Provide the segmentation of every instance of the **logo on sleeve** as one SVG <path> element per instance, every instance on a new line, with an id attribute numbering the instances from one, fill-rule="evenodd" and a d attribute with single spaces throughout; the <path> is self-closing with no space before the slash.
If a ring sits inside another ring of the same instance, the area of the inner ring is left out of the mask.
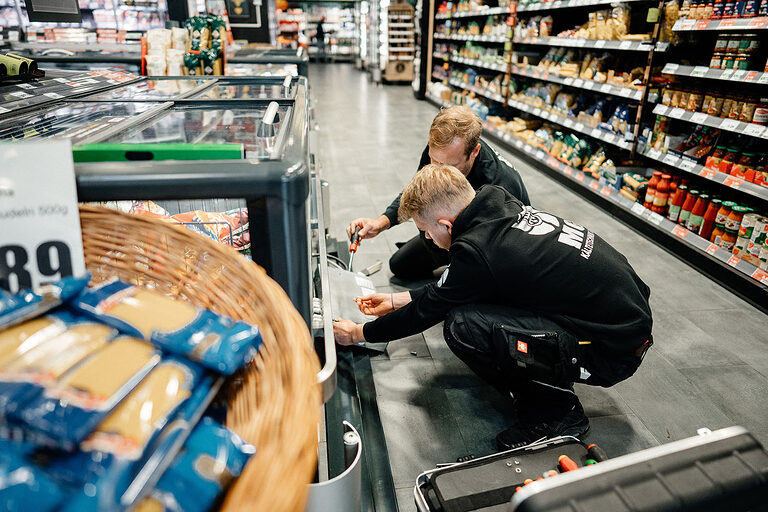
<path id="1" fill-rule="evenodd" d="M 520 352 L 527 354 L 528 352 L 528 347 L 527 343 L 520 340 L 517 340 L 517 350 Z"/>
<path id="2" fill-rule="evenodd" d="M 444 283 L 447 278 L 449 271 L 449 267 L 445 269 L 445 270 L 442 274 L 436 285 L 437 287 L 441 287 Z"/>

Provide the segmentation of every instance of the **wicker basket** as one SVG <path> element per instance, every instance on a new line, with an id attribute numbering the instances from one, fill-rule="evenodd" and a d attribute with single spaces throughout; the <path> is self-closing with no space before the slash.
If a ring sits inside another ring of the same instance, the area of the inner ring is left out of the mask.
<path id="1" fill-rule="evenodd" d="M 176 225 L 152 218 L 124 213 L 99 207 L 81 206 L 80 213 L 86 266 L 96 283 L 115 277 L 185 299 L 193 304 L 260 326 L 264 343 L 255 360 L 230 380 L 225 391 L 229 406 L 226 423 L 245 440 L 256 446 L 257 451 L 226 497 L 221 510 L 242 511 L 298 511 L 303 509 L 315 467 L 317 452 L 317 429 L 321 412 L 321 395 L 316 376 L 319 366 L 306 325 L 282 289 L 258 266 L 233 250 Z"/>

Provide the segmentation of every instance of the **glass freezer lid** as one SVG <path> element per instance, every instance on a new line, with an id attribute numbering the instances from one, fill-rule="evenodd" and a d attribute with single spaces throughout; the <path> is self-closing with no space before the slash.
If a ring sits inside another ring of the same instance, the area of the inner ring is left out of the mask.
<path id="1" fill-rule="evenodd" d="M 296 90 L 296 80 L 292 78 L 287 90 L 283 87 L 285 79 L 265 77 L 260 80 L 253 80 L 221 81 L 212 87 L 191 96 L 191 99 L 271 99 L 294 98 Z"/>
<path id="2" fill-rule="evenodd" d="M 118 88 L 88 96 L 85 100 L 113 100 L 117 101 L 144 100 L 153 100 L 162 101 L 171 100 L 200 86 L 207 83 L 213 83 L 216 79 L 212 77 L 211 78 L 169 79 L 147 79 L 139 82 L 126 85 Z"/>
<path id="3" fill-rule="evenodd" d="M 129 129 L 104 141 L 108 143 L 134 143 L 138 144 L 157 143 L 209 144 L 243 144 L 246 158 L 265 160 L 272 159 L 283 144 L 280 137 L 281 129 L 289 119 L 292 106 L 277 105 L 277 115 L 272 125 L 264 125 L 263 121 L 267 106 L 234 108 L 227 109 L 216 106 L 177 106 L 164 112 L 142 124 Z"/>
<path id="4" fill-rule="evenodd" d="M 259 64 L 237 63 L 226 62 L 226 75 L 232 76 L 282 77 L 287 76 L 298 77 L 298 68 L 296 64 L 288 64 L 290 63 L 280 64 L 267 63 Z"/>
<path id="5" fill-rule="evenodd" d="M 39 112 L 23 115 L 3 121 L 0 131 L 0 140 L 16 140 L 57 136 L 71 139 L 74 146 L 83 143 L 90 138 L 103 132 L 129 119 L 153 109 L 162 104 L 149 102 L 139 103 L 93 103 L 79 102 L 56 106 Z"/>

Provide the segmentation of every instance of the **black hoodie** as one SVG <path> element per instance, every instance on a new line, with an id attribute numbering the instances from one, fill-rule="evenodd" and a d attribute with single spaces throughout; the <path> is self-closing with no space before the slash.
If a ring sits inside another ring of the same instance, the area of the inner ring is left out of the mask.
<path id="1" fill-rule="evenodd" d="M 480 138 L 481 148 L 469 173 L 466 178 L 475 191 L 482 186 L 490 184 L 499 186 L 521 201 L 524 205 L 530 205 L 528 194 L 519 174 L 510 163 L 503 158 L 491 147 Z M 392 227 L 399 223 L 398 216 L 401 195 L 398 195 L 383 213 L 389 220 Z M 423 151 L 419 165 L 419 170 L 431 162 L 429 155 L 429 145 Z"/>
<path id="2" fill-rule="evenodd" d="M 582 340 L 589 340 L 607 351 L 620 355 L 634 351 L 651 337 L 652 318 L 648 299 L 651 291 L 636 274 L 625 257 L 597 235 L 576 224 L 526 206 L 499 187 L 489 185 L 479 189 L 473 201 L 457 216 L 453 225 L 449 268 L 438 282 L 410 292 L 413 300 L 403 308 L 365 324 L 364 335 L 368 342 L 387 341 L 418 333 L 442 321 L 451 309 L 462 304 L 502 304 L 539 313 L 551 319 Z"/>

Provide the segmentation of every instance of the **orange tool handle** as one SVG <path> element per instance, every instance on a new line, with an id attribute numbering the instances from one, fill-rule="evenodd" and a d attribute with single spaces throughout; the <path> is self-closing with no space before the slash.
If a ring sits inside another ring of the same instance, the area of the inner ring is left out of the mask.
<path id="1" fill-rule="evenodd" d="M 577 470 L 578 466 L 571 458 L 566 455 L 561 455 L 558 459 L 560 467 L 564 472 Z"/>

